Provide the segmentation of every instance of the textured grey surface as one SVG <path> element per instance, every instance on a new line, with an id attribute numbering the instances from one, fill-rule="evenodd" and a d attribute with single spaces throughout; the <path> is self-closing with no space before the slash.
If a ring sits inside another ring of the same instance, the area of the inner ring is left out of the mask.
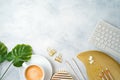
<path id="1" fill-rule="evenodd" d="M 49 57 L 47 51 L 45 50 L 49 47 L 56 48 L 57 52 L 62 54 L 63 55 L 63 59 L 70 58 L 74 57 L 79 53 L 86 50 L 96 49 L 94 46 L 89 44 L 87 40 L 91 33 L 94 29 L 97 22 L 101 20 L 105 20 L 116 26 L 120 27 L 120 0 L 0 0 L 0 41 L 4 42 L 8 47 L 10 51 L 16 44 L 21 43 L 25 43 L 30 44 L 33 48 L 35 54 L 43 55 L 44 56 L 48 58 L 51 62 L 52 63 L 54 72 L 58 70 L 60 68 L 64 68 L 64 62 L 60 64 L 54 61 L 54 57 Z M 14 71 L 7 75 L 8 76 L 6 80 L 10 80 L 9 77 L 13 74 L 12 80 L 18 80 L 19 76 L 19 75 L 15 69 Z"/>

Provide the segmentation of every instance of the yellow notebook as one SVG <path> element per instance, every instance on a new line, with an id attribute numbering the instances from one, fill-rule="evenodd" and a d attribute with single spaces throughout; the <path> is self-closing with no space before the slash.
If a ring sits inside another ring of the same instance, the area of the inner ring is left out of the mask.
<path id="1" fill-rule="evenodd" d="M 87 52 L 83 52 L 77 55 L 78 59 L 83 62 L 86 68 L 87 73 L 89 80 L 102 80 L 100 77 L 100 73 L 107 68 L 107 70 L 108 68 L 110 72 L 112 77 L 113 77 L 114 80 L 120 80 L 120 66 L 118 62 L 116 61 L 111 57 L 104 53 L 99 51 L 85 51 Z"/>

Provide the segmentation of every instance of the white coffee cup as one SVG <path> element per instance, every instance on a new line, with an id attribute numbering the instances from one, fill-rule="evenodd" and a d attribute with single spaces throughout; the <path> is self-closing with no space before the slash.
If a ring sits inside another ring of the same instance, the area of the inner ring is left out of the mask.
<path id="1" fill-rule="evenodd" d="M 41 67 L 43 66 L 39 66 L 36 64 L 30 64 L 28 65 L 27 63 L 23 63 L 23 65 L 21 65 L 25 68 L 24 71 L 24 75 L 26 79 L 27 80 L 44 80 L 45 73 L 43 68 Z"/>

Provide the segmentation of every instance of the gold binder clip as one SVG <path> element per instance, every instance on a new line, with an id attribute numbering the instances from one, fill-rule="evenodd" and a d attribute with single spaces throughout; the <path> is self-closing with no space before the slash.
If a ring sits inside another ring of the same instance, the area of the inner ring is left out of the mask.
<path id="1" fill-rule="evenodd" d="M 56 55 L 55 61 L 60 62 L 58 63 L 62 63 L 62 55 L 60 53 L 57 57 Z"/>
<path id="2" fill-rule="evenodd" d="M 56 52 L 56 50 L 51 48 L 48 48 L 47 50 L 50 56 L 53 56 Z"/>

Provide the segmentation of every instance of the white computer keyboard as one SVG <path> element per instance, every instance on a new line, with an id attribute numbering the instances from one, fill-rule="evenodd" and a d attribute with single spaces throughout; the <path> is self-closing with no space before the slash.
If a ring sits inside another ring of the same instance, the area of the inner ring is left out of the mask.
<path id="1" fill-rule="evenodd" d="M 89 40 L 89 42 L 93 44 L 100 49 L 104 50 L 106 52 L 112 53 L 110 54 L 118 58 L 119 60 L 120 58 L 120 29 L 119 29 L 116 27 L 115 27 L 108 23 L 104 21 L 102 21 L 98 23 L 96 28 Z"/>

